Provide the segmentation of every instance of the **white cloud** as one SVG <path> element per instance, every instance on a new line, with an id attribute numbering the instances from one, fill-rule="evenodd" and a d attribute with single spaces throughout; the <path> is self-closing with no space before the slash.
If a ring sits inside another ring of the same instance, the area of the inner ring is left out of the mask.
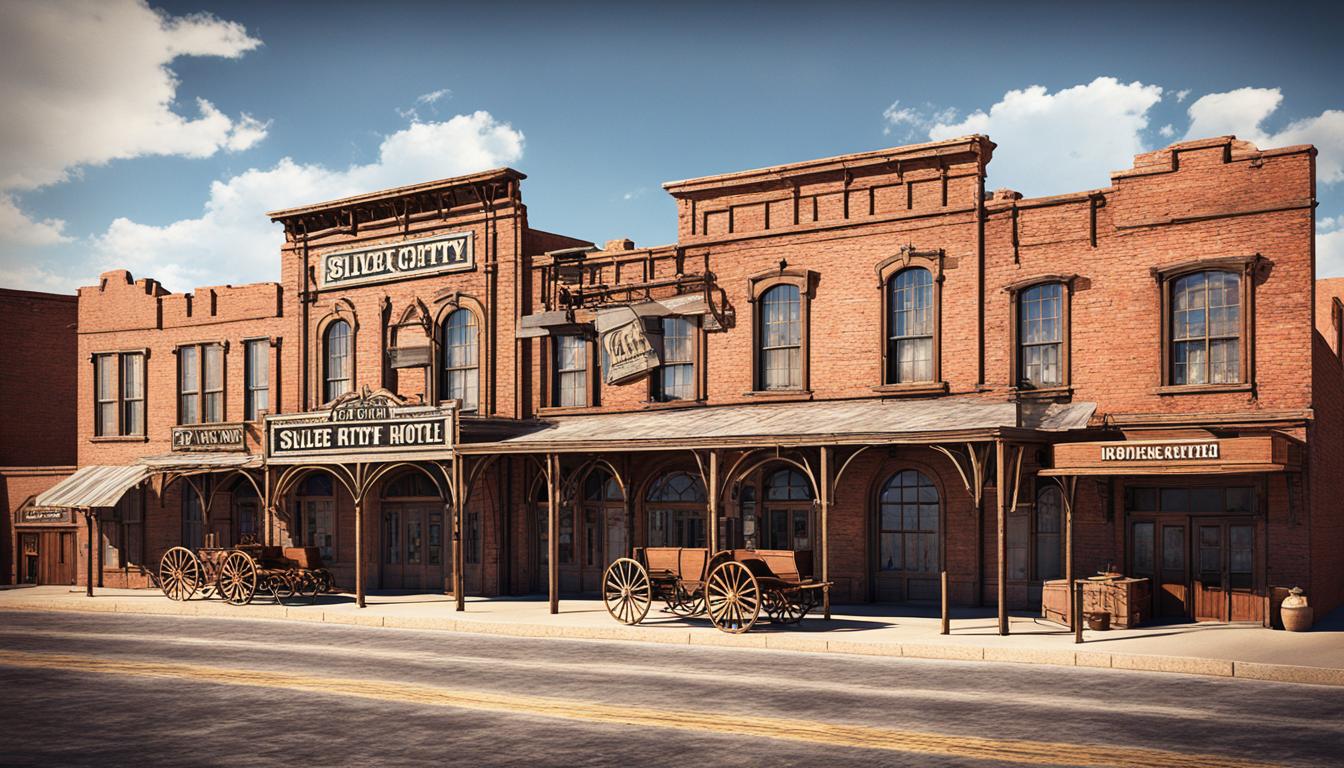
<path id="1" fill-rule="evenodd" d="M 0 193 L 0 246 L 43 246 L 69 242 L 73 239 L 64 233 L 65 221 L 58 219 L 33 220 L 19 209 L 10 195 Z M 2 279 L 0 285 L 6 284 Z"/>
<path id="2" fill-rule="evenodd" d="M 919 112 L 909 107 L 899 107 L 900 103 L 897 99 L 883 111 L 883 118 L 886 124 L 883 130 L 884 135 L 890 134 L 894 128 L 903 125 L 908 126 L 913 129 L 921 124 L 922 118 Z"/>
<path id="3" fill-rule="evenodd" d="M 416 104 L 433 104 L 445 97 L 451 97 L 452 93 L 451 89 L 439 89 L 421 95 L 416 98 Z"/>
<path id="4" fill-rule="evenodd" d="M 1318 232 L 1326 232 L 1337 229 L 1344 229 L 1344 214 L 1333 218 L 1327 217 L 1317 219 L 1316 226 Z"/>
<path id="5" fill-rule="evenodd" d="M 1317 148 L 1317 179 L 1326 185 L 1344 181 L 1344 110 L 1326 110 L 1319 115 L 1291 122 L 1280 131 L 1270 132 L 1263 125 L 1278 109 L 1284 99 L 1279 88 L 1247 88 L 1227 92 L 1208 94 L 1199 98 L 1187 109 L 1191 122 L 1186 138 L 1200 138 L 1230 134 L 1253 142 L 1262 149 L 1301 144 L 1314 144 Z"/>
<path id="6" fill-rule="evenodd" d="M 118 218 L 101 234 L 92 239 L 89 273 L 79 278 L 79 284 L 86 284 L 101 270 L 127 267 L 138 277 L 154 277 L 172 290 L 189 290 L 198 286 L 277 279 L 282 231 L 264 215 L 270 210 L 343 197 L 379 189 L 464 174 L 515 162 L 523 155 L 524 134 L 482 110 L 440 122 L 416 122 L 384 139 L 376 162 L 339 169 L 298 163 L 287 157 L 269 169 L 251 169 L 229 179 L 213 182 L 202 216 L 159 226 Z"/>
<path id="7" fill-rule="evenodd" d="M 1344 277 L 1344 228 L 1337 228 L 1330 231 L 1316 233 L 1316 250 L 1317 278 L 1338 277 Z M 1336 226 L 1344 226 L 1344 221 L 1337 221 Z M 1344 216 L 1338 218 L 1344 219 Z"/>
<path id="8" fill-rule="evenodd" d="M 1176 91 L 1174 95 L 1177 102 L 1182 103 L 1187 99 L 1190 93 L 1190 89 L 1183 89 Z"/>
<path id="9" fill-rule="evenodd" d="M 1106 186 L 1111 170 L 1131 167 L 1133 156 L 1145 150 L 1140 134 L 1148 125 L 1148 111 L 1162 99 L 1162 87 L 1139 82 L 1123 83 L 1112 77 L 1099 77 L 1091 82 L 1051 93 L 1040 85 L 1009 91 L 987 111 L 976 111 L 959 122 L 939 120 L 929 129 L 929 137 L 936 140 L 976 133 L 987 134 L 999 145 L 988 171 L 994 185 L 1011 187 L 1031 196 L 1063 193 Z"/>
<path id="10" fill-rule="evenodd" d="M 1175 128 L 1170 124 L 1165 124 L 1158 129 L 1158 134 L 1164 138 L 1172 138 L 1175 134 Z"/>

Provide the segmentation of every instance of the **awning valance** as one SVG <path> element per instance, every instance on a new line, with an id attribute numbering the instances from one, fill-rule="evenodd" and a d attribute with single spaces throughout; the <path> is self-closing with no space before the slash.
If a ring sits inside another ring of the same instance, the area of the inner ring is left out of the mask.
<path id="1" fill-rule="evenodd" d="M 76 472 L 37 496 L 32 505 L 37 508 L 70 508 L 81 509 L 114 507 L 128 490 L 143 481 L 150 471 L 148 467 L 138 464 L 122 466 L 91 465 L 79 468 Z"/>

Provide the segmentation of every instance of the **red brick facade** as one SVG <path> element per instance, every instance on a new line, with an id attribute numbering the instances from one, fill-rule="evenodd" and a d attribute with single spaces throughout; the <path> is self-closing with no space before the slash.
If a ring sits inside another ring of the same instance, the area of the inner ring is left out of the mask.
<path id="1" fill-rule="evenodd" d="M 224 343 L 224 422 L 243 420 L 244 340 L 269 340 L 271 411 L 318 411 L 325 403 L 327 331 L 342 320 L 351 331 L 352 387 L 386 388 L 410 403 L 445 400 L 446 318 L 465 308 L 479 333 L 476 412 L 463 417 L 464 440 L 489 442 L 510 429 L 607 413 L 680 411 L 690 421 L 704 408 L 747 404 L 909 400 L 1020 402 L 1027 411 L 1049 405 L 1096 404 L 1087 428 L 1023 439 L 1018 506 L 1008 512 L 1011 605 L 1033 606 L 1061 537 L 1036 509 L 1039 492 L 1055 486 L 1054 442 L 1223 440 L 1274 434 L 1284 447 L 1277 468 L 1216 466 L 1225 476 L 1189 471 L 1073 474 L 1074 575 L 1154 567 L 1136 552 L 1155 534 L 1186 575 L 1168 578 L 1168 597 L 1199 618 L 1213 617 L 1186 592 L 1220 560 L 1225 586 L 1244 578 L 1265 622 L 1272 588 L 1301 585 L 1322 612 L 1344 601 L 1344 512 L 1326 503 L 1341 472 L 1341 376 L 1325 301 L 1313 293 L 1314 148 L 1261 149 L 1229 137 L 1182 143 L 1138 157 L 1105 188 L 1037 200 L 983 188 L 993 142 L 977 136 L 667 184 L 678 210 L 678 242 L 648 249 L 615 239 L 599 250 L 586 242 L 529 228 L 520 173 L 505 169 L 278 212 L 286 233 L 279 283 L 168 294 L 154 282 L 113 271 L 79 294 L 79 465 L 124 463 L 167 452 L 178 409 L 176 349 L 185 344 Z M 937 570 L 947 570 L 955 603 L 994 601 L 998 569 L 994 466 L 978 507 L 948 455 L 918 440 L 897 440 L 866 451 L 847 466 L 829 513 L 829 562 L 838 601 L 923 598 Z M 691 450 L 596 450 L 563 455 L 561 589 L 592 591 L 606 562 L 684 522 L 677 501 L 649 499 L 670 471 L 701 472 Z M 545 590 L 542 457 L 500 448 L 501 457 L 476 481 L 464 525 L 467 593 L 498 594 Z M 658 403 L 648 375 L 612 386 L 600 382 L 594 314 L 612 306 L 695 295 L 708 299 L 691 321 L 691 397 Z M 448 547 L 441 502 L 403 483 L 410 497 L 384 499 L 397 478 L 389 476 L 364 505 L 365 579 L 370 588 L 440 589 L 447 574 L 443 549 L 411 568 L 409 546 Z M 791 451 L 725 485 L 723 536 L 763 544 L 817 546 L 815 486 L 792 499 L 768 500 L 768 480 L 791 459 L 814 468 L 820 444 Z M 1171 305 L 1182 277 L 1221 274 L 1237 325 L 1217 349 L 1236 358 L 1226 384 L 1177 381 Z M 328 253 L 469 233 L 474 259 L 460 270 L 327 287 L 320 271 Z M 931 375 L 894 382 L 887 368 L 889 281 L 911 267 L 929 270 Z M 145 350 L 146 434 L 95 438 L 94 354 Z M 928 545 L 922 573 L 883 566 L 882 496 L 889 479 L 914 469 L 936 493 L 936 516 L 900 534 Z M 1018 303 L 1028 288 L 1059 285 L 1061 377 L 1047 386 L 1021 387 Z M 766 293 L 776 284 L 798 287 L 799 386 L 763 387 L 761 332 Z M 162 550 L 183 540 L 182 480 L 145 490 L 141 561 L 103 570 L 104 583 L 145 584 Z M 287 492 L 267 515 L 266 539 L 299 542 L 327 525 L 323 508 Z M 354 581 L 354 500 L 336 484 L 329 538 L 339 582 Z M 578 406 L 562 400 L 557 345 L 564 334 L 582 335 L 589 360 Z M 221 487 L 207 526 L 227 542 L 240 531 L 233 486 Z M 593 460 L 609 462 L 626 497 L 585 501 Z M 1243 498 L 1251 507 L 1175 511 L 1178 498 Z M 392 350 L 429 348 L 428 367 L 394 367 Z M 720 465 L 731 468 L 747 447 L 723 448 Z M 250 446 L 261 440 L 260 422 L 248 424 Z"/>

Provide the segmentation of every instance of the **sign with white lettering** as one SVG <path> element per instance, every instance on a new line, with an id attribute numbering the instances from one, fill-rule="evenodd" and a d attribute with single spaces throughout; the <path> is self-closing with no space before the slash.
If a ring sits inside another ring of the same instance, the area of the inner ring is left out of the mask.
<path id="1" fill-rule="evenodd" d="M 1220 444 L 1216 440 L 1191 443 L 1121 443 L 1100 446 L 1102 462 L 1127 461 L 1179 462 L 1184 461 L 1216 460 L 1220 458 Z"/>
<path id="2" fill-rule="evenodd" d="M 324 289 L 379 282 L 414 276 L 427 276 L 447 272 L 471 270 L 474 266 L 473 233 L 464 232 L 343 251 L 329 252 L 321 256 L 319 275 L 320 287 Z"/>
<path id="3" fill-rule="evenodd" d="M 600 338 L 604 354 L 604 381 L 608 384 L 617 384 L 644 374 L 660 365 L 660 357 L 651 345 L 643 327 L 641 319 L 632 313 L 630 322 L 609 329 L 603 332 Z"/>
<path id="4" fill-rule="evenodd" d="M 71 510 L 62 508 L 49 508 L 25 507 L 20 512 L 18 523 L 23 524 L 71 524 Z"/>
<path id="5" fill-rule="evenodd" d="M 377 459 L 388 454 L 422 453 L 444 455 L 453 447 L 455 410 L 453 406 L 400 406 L 386 393 L 365 391 L 361 394 L 351 394 L 323 413 L 291 414 L 267 417 L 266 455 L 268 460 L 283 463 L 288 459 L 322 462 L 350 462 Z"/>
<path id="6" fill-rule="evenodd" d="M 176 451 L 241 451 L 245 449 L 244 434 L 244 426 L 240 423 L 220 424 L 180 425 L 172 428 L 171 450 Z"/>

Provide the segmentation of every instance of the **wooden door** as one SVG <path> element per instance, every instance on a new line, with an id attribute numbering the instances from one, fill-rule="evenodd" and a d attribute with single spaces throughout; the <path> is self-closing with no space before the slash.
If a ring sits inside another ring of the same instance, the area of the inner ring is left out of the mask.
<path id="1" fill-rule="evenodd" d="M 22 533 L 20 537 L 20 558 L 19 583 L 28 584 L 40 584 L 40 560 L 39 533 Z"/>
<path id="2" fill-rule="evenodd" d="M 444 542 L 444 516 L 441 503 L 384 502 L 382 513 L 381 547 L 383 588 L 397 590 L 442 591 L 445 584 L 446 564 L 449 558 Z"/>
<path id="3" fill-rule="evenodd" d="M 1265 607 L 1264 589 L 1259 588 L 1255 564 L 1259 550 L 1254 521 L 1237 519 L 1221 521 L 1200 521 L 1198 525 L 1197 554 L 1197 570 L 1194 585 L 1195 619 L 1211 621 L 1250 621 L 1263 622 Z"/>
<path id="4" fill-rule="evenodd" d="M 20 533 L 18 582 L 40 585 L 74 585 L 77 569 L 74 531 L 65 530 L 44 530 Z"/>
<path id="5" fill-rule="evenodd" d="M 766 508 L 765 515 L 765 526 L 762 549 L 792 550 L 799 551 L 813 549 L 814 536 L 810 503 L 806 507 L 793 505 L 773 505 Z"/>
<path id="6" fill-rule="evenodd" d="M 1154 584 L 1156 594 L 1156 615 L 1164 617 L 1184 617 L 1189 615 L 1189 575 L 1187 565 L 1187 527 L 1185 523 L 1164 523 L 1160 524 L 1157 559 L 1158 578 Z"/>

